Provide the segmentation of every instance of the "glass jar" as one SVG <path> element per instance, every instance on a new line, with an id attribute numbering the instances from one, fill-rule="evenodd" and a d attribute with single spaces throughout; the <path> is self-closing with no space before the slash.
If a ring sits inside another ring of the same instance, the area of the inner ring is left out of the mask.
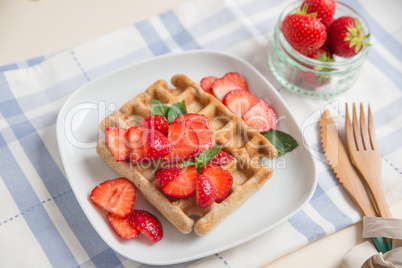
<path id="1" fill-rule="evenodd" d="M 324 62 L 307 57 L 292 48 L 283 35 L 280 28 L 282 22 L 288 14 L 295 13 L 295 8 L 300 9 L 303 1 L 298 1 L 289 5 L 281 14 L 275 26 L 273 40 L 268 52 L 268 61 L 270 68 L 278 82 L 286 88 L 299 94 L 312 97 L 322 97 L 322 98 L 334 96 L 343 92 L 350 88 L 356 81 L 360 70 L 367 57 L 369 50 L 369 46 L 363 46 L 362 50 L 355 56 L 348 58 L 339 57 L 334 55 L 335 62 Z M 360 14 L 345 4 L 336 1 L 336 11 L 333 19 L 348 15 L 356 18 L 360 21 L 363 35 L 367 35 L 370 31 L 367 23 Z M 364 41 L 370 43 L 370 37 Z"/>

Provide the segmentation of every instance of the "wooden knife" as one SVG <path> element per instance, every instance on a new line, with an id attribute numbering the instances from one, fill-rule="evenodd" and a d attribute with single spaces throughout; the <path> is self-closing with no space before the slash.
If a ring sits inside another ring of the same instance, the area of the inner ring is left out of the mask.
<path id="1" fill-rule="evenodd" d="M 320 121 L 321 137 L 321 141 L 325 155 L 338 179 L 343 186 L 352 198 L 358 207 L 365 216 L 377 216 L 377 213 L 374 207 L 363 183 L 359 175 L 352 165 L 346 148 L 342 138 L 338 131 L 337 125 L 327 109 L 323 114 Z"/>
<path id="2" fill-rule="evenodd" d="M 378 216 L 375 207 L 372 203 L 365 185 L 357 172 L 352 165 L 350 160 L 349 155 L 342 138 L 338 131 L 337 125 L 327 109 L 323 114 L 320 121 L 321 136 L 321 140 L 324 152 L 329 163 L 339 181 L 350 195 L 358 207 L 365 216 Z M 384 237 L 373 237 L 374 243 L 378 251 L 384 253 L 390 250 L 391 248 Z"/>

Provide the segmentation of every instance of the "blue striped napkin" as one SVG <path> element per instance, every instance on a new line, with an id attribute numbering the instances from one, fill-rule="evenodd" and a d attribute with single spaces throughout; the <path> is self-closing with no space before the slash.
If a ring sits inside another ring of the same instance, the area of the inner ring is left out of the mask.
<path id="1" fill-rule="evenodd" d="M 372 31 L 372 45 L 368 60 L 364 65 L 357 83 L 347 92 L 332 99 L 314 100 L 298 96 L 282 88 L 275 80 L 267 67 L 266 58 L 267 49 L 272 39 L 273 27 L 281 11 L 289 2 L 257 0 L 189 0 L 166 12 L 65 51 L 0 67 L 0 267 L 71 267 L 82 266 L 87 267 L 142 266 L 117 254 L 104 243 L 87 220 L 74 196 L 65 175 L 57 147 L 55 126 L 57 115 L 63 103 L 77 89 L 92 80 L 122 67 L 163 54 L 193 49 L 212 49 L 231 53 L 243 58 L 252 64 L 270 80 L 292 109 L 305 136 L 306 144 L 316 152 L 318 171 L 318 184 L 314 195 L 305 208 L 290 219 L 264 235 L 237 247 L 200 260 L 178 265 L 174 267 L 258 267 L 315 240 L 360 221 L 362 216 L 325 162 L 322 154 L 318 126 L 320 113 L 327 108 L 334 115 L 344 119 L 344 102 L 371 102 L 384 164 L 384 182 L 388 201 L 392 203 L 402 198 L 402 26 L 397 23 L 402 4 L 399 0 L 390 0 L 385 8 L 379 1 L 350 0 L 345 2 L 353 7 L 367 19 Z"/>

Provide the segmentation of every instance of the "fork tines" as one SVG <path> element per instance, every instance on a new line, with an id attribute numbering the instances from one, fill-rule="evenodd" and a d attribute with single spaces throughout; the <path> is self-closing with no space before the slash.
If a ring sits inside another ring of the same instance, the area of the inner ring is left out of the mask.
<path id="1" fill-rule="evenodd" d="M 366 123 L 363 104 L 360 102 L 360 129 L 359 124 L 356 107 L 355 103 L 353 103 L 353 124 L 350 122 L 348 105 L 346 102 L 346 120 L 345 125 L 346 137 L 348 144 L 355 144 L 355 146 L 351 146 L 350 149 L 355 149 L 356 151 L 369 150 L 378 150 L 377 140 L 375 132 L 374 124 L 370 105 L 369 103 L 368 107 L 368 127 Z M 353 135 L 349 135 L 350 132 L 353 131 Z M 354 140 L 350 140 L 353 136 Z"/>

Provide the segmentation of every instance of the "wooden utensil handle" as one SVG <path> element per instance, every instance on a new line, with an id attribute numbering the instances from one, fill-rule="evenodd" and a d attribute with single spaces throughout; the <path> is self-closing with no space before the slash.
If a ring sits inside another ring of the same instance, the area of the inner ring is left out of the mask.
<path id="1" fill-rule="evenodd" d="M 372 182 L 376 181 L 378 183 L 368 183 L 371 192 L 376 206 L 380 217 L 387 218 L 393 218 L 392 213 L 388 204 L 383 187 L 382 182 L 378 182 L 378 179 L 375 178 L 376 174 L 363 174 L 363 175 L 366 179 L 367 182 L 371 181 Z"/>
<path id="2" fill-rule="evenodd" d="M 393 218 L 392 213 L 388 204 L 383 187 L 382 182 L 378 182 L 378 180 L 376 177 L 379 174 L 371 173 L 369 174 L 363 174 L 364 178 L 365 177 L 366 181 L 377 182 L 373 184 L 371 183 L 368 185 L 373 196 L 374 201 L 378 211 L 380 217 L 385 218 Z M 386 246 L 388 246 L 387 250 L 385 251 L 388 251 L 392 249 L 392 241 L 390 238 L 386 238 Z M 365 176 L 371 176 L 369 178 Z"/>
<path id="3" fill-rule="evenodd" d="M 381 189 L 376 188 L 374 193 L 372 189 L 374 199 L 377 206 L 378 212 L 381 218 L 392 218 L 393 216 L 388 204 L 383 190 L 381 186 Z"/>

